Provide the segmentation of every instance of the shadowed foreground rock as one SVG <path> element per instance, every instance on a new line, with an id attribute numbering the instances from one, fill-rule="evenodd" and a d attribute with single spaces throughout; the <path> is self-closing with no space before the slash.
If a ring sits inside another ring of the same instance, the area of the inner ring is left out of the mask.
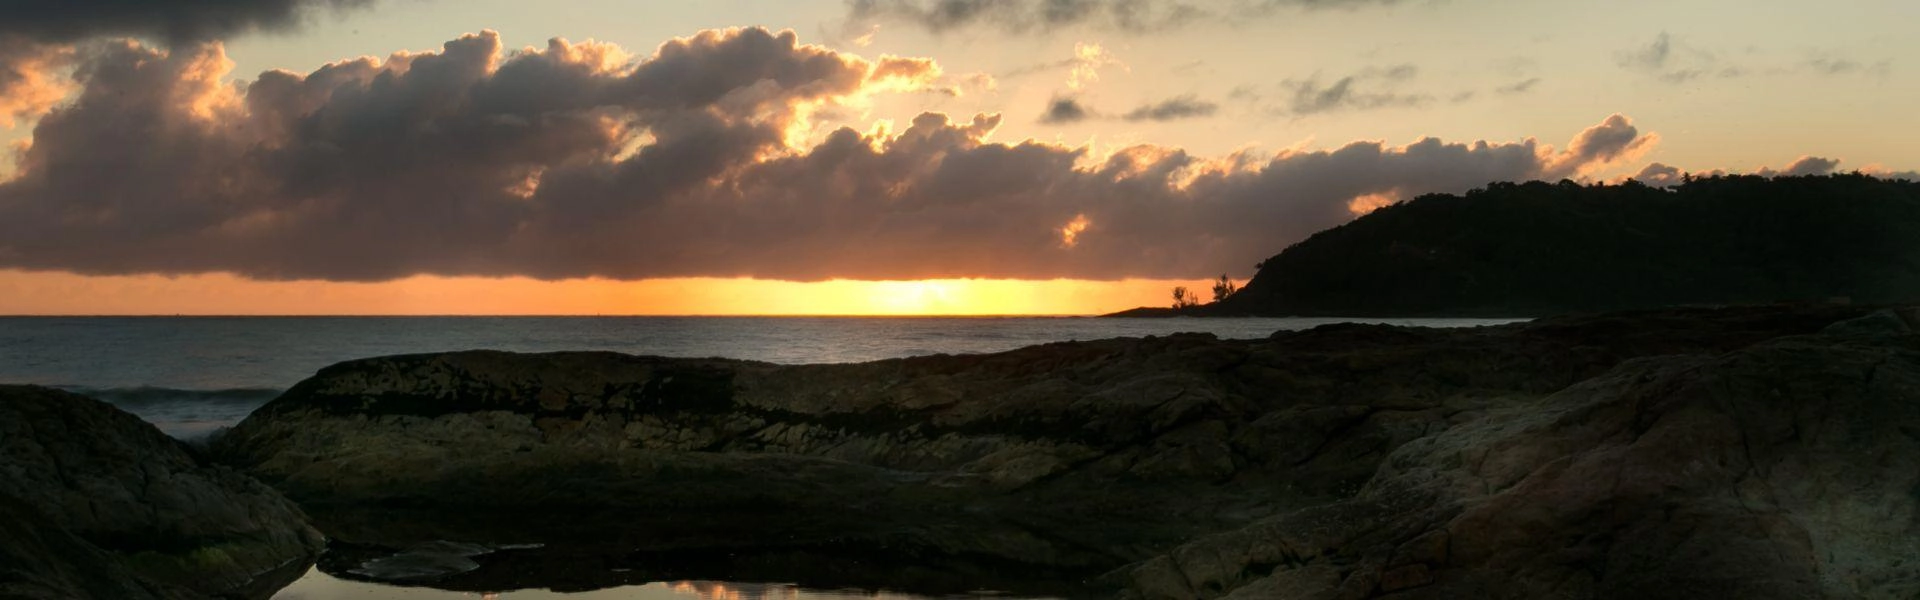
<path id="1" fill-rule="evenodd" d="M 1189 336 L 1052 344 L 991 355 L 926 357 L 861 364 L 794 366 L 585 353 L 530 355 L 477 352 L 367 359 L 325 368 L 216 441 L 216 452 L 299 499 L 344 549 L 322 566 L 341 576 L 377 578 L 378 565 L 434 539 L 476 543 L 467 567 L 410 574 L 408 581 L 453 589 L 547 586 L 584 590 L 650 576 L 703 578 L 750 571 L 777 580 L 942 592 L 991 587 L 1019 592 L 1148 598 L 1748 597 L 1757 598 L 1914 597 L 1919 546 L 1920 342 L 1899 314 L 1844 307 L 1770 307 L 1617 313 L 1463 331 L 1343 324 L 1244 342 Z M 876 563 L 878 573 L 830 573 L 817 556 L 861 551 L 964 575 L 957 582 Z M 712 555 L 734 562 L 678 569 L 663 557 Z"/>
<path id="2" fill-rule="evenodd" d="M 231 469 L 204 464 L 183 446 L 140 419 L 91 398 L 32 386 L 0 386 L 0 598 L 96 599 L 191 598 L 266 598 L 306 570 L 323 547 L 323 538 L 308 525 L 300 509 L 273 490 Z"/>
<path id="3" fill-rule="evenodd" d="M 1233 597 L 1244 598 L 1907 598 L 1920 597 L 1920 341 L 1902 320 L 1885 316 L 1836 326 L 1829 335 L 1786 337 L 1729 353 L 1639 359 L 1539 400 L 1519 402 L 1396 449 L 1356 497 L 1302 510 L 1193 542 L 1118 575 L 1136 598 Z"/>

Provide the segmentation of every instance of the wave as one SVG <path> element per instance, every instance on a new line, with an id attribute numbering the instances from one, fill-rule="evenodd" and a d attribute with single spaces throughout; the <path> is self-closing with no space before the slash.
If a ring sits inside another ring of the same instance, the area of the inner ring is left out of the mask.
<path id="1" fill-rule="evenodd" d="M 224 405 L 236 407 L 257 407 L 279 396 L 285 390 L 268 388 L 239 388 L 196 390 L 146 386 L 126 388 L 93 388 L 82 386 L 53 386 L 60 389 L 101 400 L 127 409 L 183 405 Z"/>

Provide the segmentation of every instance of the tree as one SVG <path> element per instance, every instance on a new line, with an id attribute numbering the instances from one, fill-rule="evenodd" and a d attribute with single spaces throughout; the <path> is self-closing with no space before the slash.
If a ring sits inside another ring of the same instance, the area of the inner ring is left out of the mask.
<path id="1" fill-rule="evenodd" d="M 1222 274 L 1214 284 L 1212 288 L 1214 302 L 1221 302 L 1238 291 L 1238 289 L 1234 282 L 1226 274 Z"/>
<path id="2" fill-rule="evenodd" d="M 1183 285 L 1173 288 L 1172 293 L 1174 300 L 1173 308 L 1178 309 L 1190 308 L 1199 304 L 1198 297 L 1190 292 Z"/>

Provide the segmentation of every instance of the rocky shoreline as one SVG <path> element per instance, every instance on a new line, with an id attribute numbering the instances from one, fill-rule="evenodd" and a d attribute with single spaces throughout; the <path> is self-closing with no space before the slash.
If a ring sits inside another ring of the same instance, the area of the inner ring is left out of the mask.
<path id="1" fill-rule="evenodd" d="M 1920 340 L 1913 311 L 1837 306 L 1772 306 L 1608 313 L 1464 330 L 1341 324 L 1246 341 L 1189 335 L 1049 344 L 989 355 L 933 356 L 846 365 L 788 365 L 585 353 L 524 354 L 469 352 L 362 359 L 328 367 L 258 411 L 211 446 L 212 469 L 246 472 L 298 504 L 332 543 L 319 567 L 335 576 L 468 591 L 536 587 L 575 591 L 664 579 L 742 577 L 942 594 L 980 589 L 1071 597 L 1186 598 L 1724 597 L 1779 598 L 1914 598 L 1920 581 Z"/>

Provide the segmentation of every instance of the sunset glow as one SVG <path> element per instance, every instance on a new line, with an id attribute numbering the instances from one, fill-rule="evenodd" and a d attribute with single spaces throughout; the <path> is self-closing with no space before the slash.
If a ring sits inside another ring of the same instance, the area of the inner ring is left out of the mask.
<path id="1" fill-rule="evenodd" d="M 0 312 L 19 314 L 1090 314 L 1171 303 L 1166 290 L 1223 273 L 1244 282 L 1261 262 L 1309 236 L 1421 194 L 1466 192 L 1495 182 L 1672 183 L 1711 173 L 1817 175 L 1858 169 L 1888 178 L 1920 178 L 1920 152 L 1908 137 L 1920 88 L 1905 61 L 1920 45 L 1903 27 L 1917 16 L 1907 0 L 1869 0 L 1757 10 L 1737 0 L 1621 4 L 1174 0 L 919 0 L 702 3 L 268 0 L 199 13 L 162 3 L 50 4 L 0 20 L 0 291 Z"/>
<path id="2" fill-rule="evenodd" d="M 1204 289 L 1208 280 L 1043 281 L 956 279 L 912 281 L 853 281 L 795 282 L 746 279 L 684 278 L 626 281 L 595 279 L 544 281 L 522 278 L 458 278 L 419 276 L 379 283 L 255 281 L 224 274 L 183 276 L 85 276 L 62 273 L 0 271 L 0 314 L 237 315 L 538 315 L 571 314 L 626 315 L 899 315 L 1083 315 L 1107 313 L 1145 305 L 1166 305 L 1173 286 Z"/>

